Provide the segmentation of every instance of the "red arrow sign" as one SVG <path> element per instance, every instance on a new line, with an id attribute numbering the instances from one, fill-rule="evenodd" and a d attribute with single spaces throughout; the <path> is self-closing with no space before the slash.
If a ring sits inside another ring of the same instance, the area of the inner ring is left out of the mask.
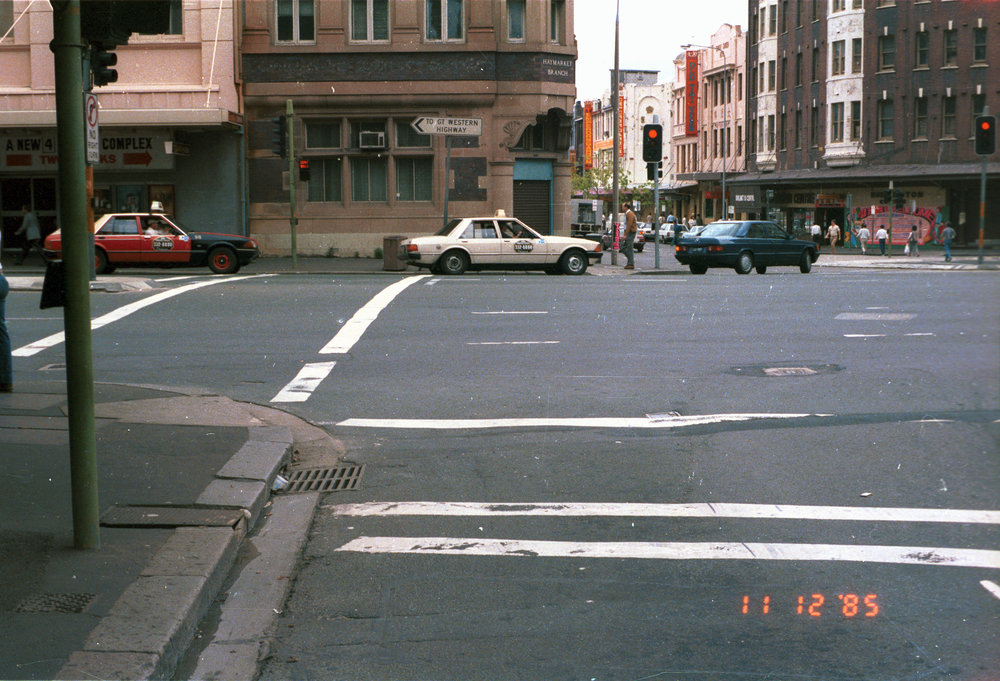
<path id="1" fill-rule="evenodd" d="M 147 152 L 143 152 L 139 153 L 123 153 L 123 163 L 126 165 L 143 165 L 148 166 L 152 160 L 152 156 Z"/>

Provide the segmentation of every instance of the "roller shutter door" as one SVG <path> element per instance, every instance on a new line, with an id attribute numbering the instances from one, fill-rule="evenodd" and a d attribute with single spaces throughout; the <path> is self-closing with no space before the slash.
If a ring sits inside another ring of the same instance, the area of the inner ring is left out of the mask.
<path id="1" fill-rule="evenodd" d="M 513 185 L 513 215 L 542 234 L 547 235 L 551 233 L 550 180 L 514 180 Z"/>

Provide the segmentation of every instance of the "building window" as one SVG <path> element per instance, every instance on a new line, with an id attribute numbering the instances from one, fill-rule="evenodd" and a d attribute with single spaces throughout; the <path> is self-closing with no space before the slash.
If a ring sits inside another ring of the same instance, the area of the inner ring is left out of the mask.
<path id="1" fill-rule="evenodd" d="M 926 31 L 919 31 L 915 37 L 915 68 L 925 68 L 929 66 L 929 33 Z"/>
<path id="2" fill-rule="evenodd" d="M 788 33 L 788 15 L 789 11 L 788 6 L 788 0 L 783 0 L 781 10 L 781 29 L 782 33 Z"/>
<path id="3" fill-rule="evenodd" d="M 549 41 L 555 44 L 563 44 L 565 32 L 564 30 L 565 20 L 565 0 L 550 0 L 550 16 Z"/>
<path id="4" fill-rule="evenodd" d="M 846 10 L 846 0 L 833 0 L 832 5 L 832 12 L 841 12 Z"/>
<path id="5" fill-rule="evenodd" d="M 877 104 L 877 115 L 878 119 L 877 140 L 892 140 L 894 133 L 894 111 L 893 100 L 880 100 Z"/>
<path id="6" fill-rule="evenodd" d="M 508 36 L 508 40 L 513 41 L 524 41 L 525 37 L 524 32 L 525 10 L 525 0 L 507 0 Z"/>
<path id="7" fill-rule="evenodd" d="M 796 68 L 795 77 L 795 86 L 802 86 L 803 82 L 803 60 L 801 52 L 796 54 L 795 70 Z"/>
<path id="8" fill-rule="evenodd" d="M 987 29 L 984 27 L 978 27 L 973 29 L 973 61 L 977 63 L 985 62 L 987 58 Z"/>
<path id="9" fill-rule="evenodd" d="M 850 135 L 851 141 L 859 141 L 861 137 L 862 116 L 861 113 L 861 101 L 856 100 L 851 102 L 851 112 Z"/>
<path id="10" fill-rule="evenodd" d="M 830 111 L 830 142 L 844 142 L 844 104 L 841 102 L 831 104 Z"/>
<path id="11" fill-rule="evenodd" d="M 308 149 L 336 149 L 342 147 L 341 134 L 341 125 L 339 121 L 307 121 L 305 125 L 305 147 Z"/>
<path id="12" fill-rule="evenodd" d="M 943 34 L 944 41 L 943 66 L 957 66 L 958 46 L 958 31 L 953 29 L 951 30 L 945 30 Z"/>
<path id="13" fill-rule="evenodd" d="M 956 138 L 956 98 L 952 96 L 942 98 L 942 138 Z"/>
<path id="14" fill-rule="evenodd" d="M 926 97 L 919 97 L 915 99 L 914 114 L 914 139 L 926 140 L 928 136 L 928 102 Z"/>
<path id="15" fill-rule="evenodd" d="M 820 123 L 819 108 L 814 105 L 811 109 L 810 136 L 810 145 L 816 147 L 819 145 L 821 137 L 820 132 Z"/>
<path id="16" fill-rule="evenodd" d="M 795 114 L 795 124 L 794 133 L 795 148 L 801 148 L 802 136 L 802 114 L 801 110 L 797 110 Z"/>
<path id="17" fill-rule="evenodd" d="M 777 34 L 777 5 L 773 4 L 768 7 L 768 35 L 773 36 Z"/>
<path id="18" fill-rule="evenodd" d="M 768 90 L 773 92 L 776 88 L 776 60 L 772 60 L 768 62 Z"/>
<path id="19" fill-rule="evenodd" d="M 803 0 L 796 0 L 796 27 L 802 27 L 803 13 Z"/>
<path id="20" fill-rule="evenodd" d="M 845 72 L 845 57 L 846 41 L 840 40 L 832 43 L 832 55 L 831 72 L 833 76 L 843 75 Z"/>
<path id="21" fill-rule="evenodd" d="M 786 131 L 787 123 L 785 114 L 779 114 L 778 121 L 778 146 L 779 150 L 784 151 L 786 148 Z"/>
<path id="22" fill-rule="evenodd" d="M 371 42 L 384 42 L 389 40 L 389 13 L 388 0 L 351 0 L 351 37 L 352 41 Z"/>
<path id="23" fill-rule="evenodd" d="M 183 11 L 182 0 L 169 0 L 168 17 L 168 26 L 166 30 L 155 35 L 183 35 Z M 5 24 L 3 18 L 4 13 L 3 6 L 8 6 L 12 4 L 9 0 L 0 1 L 0 37 L 4 34 L 11 24 Z M 153 35 L 151 34 L 141 34 L 144 35 Z"/>
<path id="24" fill-rule="evenodd" d="M 310 178 L 308 182 L 308 192 L 307 197 L 309 202 L 338 202 L 342 200 L 342 158 L 330 158 L 310 159 Z"/>
<path id="25" fill-rule="evenodd" d="M 0 36 L 6 35 L 13 23 L 13 4 L 12 0 L 0 0 Z"/>
<path id="26" fill-rule="evenodd" d="M 396 121 L 396 146 L 403 148 L 429 148 L 431 145 L 431 135 L 417 133 L 408 122 L 404 122 Z"/>
<path id="27" fill-rule="evenodd" d="M 863 51 L 862 53 L 863 42 L 862 38 L 852 38 L 852 65 L 851 69 L 852 73 L 861 73 L 863 64 Z"/>
<path id="28" fill-rule="evenodd" d="M 383 157 L 354 157 L 350 159 L 351 173 L 351 191 L 352 201 L 361 202 L 386 201 L 387 193 L 387 159 Z"/>
<path id="29" fill-rule="evenodd" d="M 768 127 L 767 134 L 768 151 L 774 151 L 775 145 L 775 115 L 768 115 L 767 123 Z"/>
<path id="30" fill-rule="evenodd" d="M 396 180 L 397 200 L 402 201 L 432 201 L 433 158 L 396 158 Z"/>
<path id="31" fill-rule="evenodd" d="M 779 88 L 783 91 L 787 89 L 787 57 L 783 56 L 781 62 L 781 67 L 779 73 Z"/>
<path id="32" fill-rule="evenodd" d="M 277 42 L 313 42 L 315 38 L 315 15 L 314 0 L 277 0 L 275 5 L 277 14 Z"/>
<path id="33" fill-rule="evenodd" d="M 879 71 L 894 70 L 895 48 L 894 35 L 884 35 L 879 37 L 878 42 L 878 47 Z"/>
<path id="34" fill-rule="evenodd" d="M 813 48 L 812 53 L 812 82 L 819 82 L 820 78 L 820 50 L 818 46 Z"/>
<path id="35" fill-rule="evenodd" d="M 426 24 L 425 31 L 426 39 L 430 41 L 460 41 L 464 39 L 464 13 L 463 0 L 425 0 L 425 18 Z"/>

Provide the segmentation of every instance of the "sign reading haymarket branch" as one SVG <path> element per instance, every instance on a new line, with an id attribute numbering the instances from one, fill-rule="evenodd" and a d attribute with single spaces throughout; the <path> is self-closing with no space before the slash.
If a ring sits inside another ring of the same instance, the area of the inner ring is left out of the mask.
<path id="1" fill-rule="evenodd" d="M 411 122 L 411 127 L 420 134 L 435 134 L 469 136 L 482 136 L 482 119 L 472 118 L 428 117 L 420 117 Z"/>

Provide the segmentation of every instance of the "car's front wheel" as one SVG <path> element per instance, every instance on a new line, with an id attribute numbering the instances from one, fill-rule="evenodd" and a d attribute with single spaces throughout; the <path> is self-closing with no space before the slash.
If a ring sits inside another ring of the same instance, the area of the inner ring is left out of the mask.
<path id="1" fill-rule="evenodd" d="M 221 274 L 227 274 L 234 273 L 240 268 L 235 253 L 230 247 L 222 247 L 217 247 L 209 253 L 208 262 L 208 266 L 214 273 Z"/>
<path id="2" fill-rule="evenodd" d="M 109 272 L 115 268 L 109 266 L 107 254 L 102 248 L 95 248 L 94 254 L 95 256 L 95 274 L 102 274 L 111 273 Z"/>
<path id="3" fill-rule="evenodd" d="M 468 268 L 470 263 L 467 255 L 460 251 L 448 251 L 439 260 L 438 267 L 442 274 L 449 275 L 462 275 Z"/>
<path id="4" fill-rule="evenodd" d="M 812 258 L 809 250 L 806 250 L 801 253 L 799 267 L 801 273 L 810 273 L 812 266 Z"/>
<path id="5" fill-rule="evenodd" d="M 748 274 L 754 267 L 754 260 L 752 254 L 748 252 L 744 252 L 739 254 L 735 268 L 736 272 L 741 275 Z"/>
<path id="6" fill-rule="evenodd" d="M 581 275 L 586 272 L 588 264 L 587 256 L 582 251 L 576 250 L 572 250 L 562 255 L 560 262 L 560 268 L 565 274 L 572 275 Z"/>

